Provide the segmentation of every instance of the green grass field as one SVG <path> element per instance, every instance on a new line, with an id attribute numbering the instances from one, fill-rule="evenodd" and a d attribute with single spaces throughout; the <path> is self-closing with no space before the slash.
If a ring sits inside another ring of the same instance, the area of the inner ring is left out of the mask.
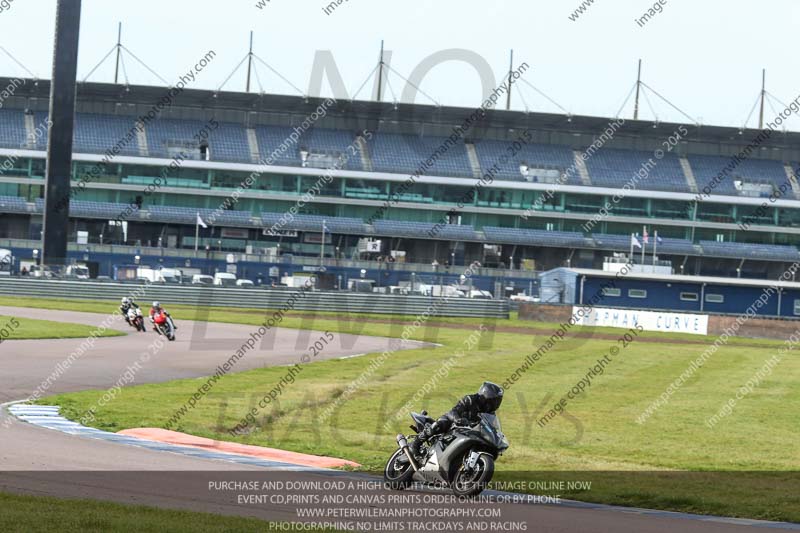
<path id="1" fill-rule="evenodd" d="M 546 470 L 548 479 L 594 480 L 591 490 L 561 494 L 579 500 L 762 519 L 800 521 L 800 493 L 797 472 L 800 468 L 800 382 L 800 362 L 792 351 L 766 379 L 712 430 L 704 424 L 782 346 L 780 341 L 737 339 L 723 347 L 644 424 L 637 424 L 636 417 L 665 390 L 714 339 L 687 335 L 670 336 L 645 333 L 620 352 L 587 390 L 567 405 L 566 412 L 541 428 L 535 422 L 565 393 L 617 342 L 613 339 L 582 338 L 589 333 L 622 335 L 622 330 L 577 328 L 531 368 L 509 392 L 499 414 L 512 447 L 498 462 L 498 479 L 542 479 Z M 371 469 L 380 469 L 394 446 L 393 436 L 408 425 L 405 417 L 385 430 L 383 424 L 457 352 L 481 320 L 450 318 L 433 331 L 418 330 L 413 338 L 438 341 L 443 346 L 395 353 L 323 423 L 319 418 L 378 355 L 308 364 L 278 400 L 259 413 L 256 429 L 235 439 L 227 432 L 286 374 L 286 368 L 266 368 L 227 376 L 172 429 L 202 436 L 352 459 Z M 501 382 L 548 338 L 552 325 L 511 320 L 487 321 L 498 328 L 487 344 L 466 352 L 416 407 L 436 415 L 450 408 L 459 396 L 475 391 L 484 379 Z M 131 387 L 126 394 L 97 413 L 96 427 L 113 431 L 136 427 L 162 427 L 204 380 L 197 379 Z M 329 314 L 311 319 L 301 316 L 286 319 L 282 326 L 371 335 L 399 336 L 407 317 L 398 326 Z M 103 391 L 88 391 L 45 399 L 40 403 L 61 404 L 66 415 L 75 418 L 96 402 Z M 216 321 L 259 324 L 264 310 L 214 310 L 210 316 Z M 197 318 L 193 308 L 169 306 L 177 320 Z M 81 310 L 109 311 L 109 302 L 79 302 Z M 38 301 L 36 305 L 61 309 L 62 303 Z M 511 326 L 525 328 L 527 332 L 502 332 Z"/>
<path id="2" fill-rule="evenodd" d="M 0 315 L 0 344 L 9 341 L 40 339 L 59 339 L 88 337 L 96 328 L 91 326 L 50 321 L 21 318 Z M 106 330 L 96 335 L 100 337 L 121 336 L 123 332 L 111 330 Z"/>
<path id="3" fill-rule="evenodd" d="M 50 533 L 56 531 L 60 533 L 128 533 L 132 531 L 147 533 L 161 533 L 165 532 L 190 533 L 201 531 L 207 533 L 260 532 L 271 533 L 285 530 L 256 519 L 220 516 L 212 514 L 158 509 L 144 506 L 133 506 L 89 500 L 73 500 L 5 494 L 0 492 L 0 531 L 7 533 Z M 321 529 L 317 531 L 334 531 L 327 529 Z"/>

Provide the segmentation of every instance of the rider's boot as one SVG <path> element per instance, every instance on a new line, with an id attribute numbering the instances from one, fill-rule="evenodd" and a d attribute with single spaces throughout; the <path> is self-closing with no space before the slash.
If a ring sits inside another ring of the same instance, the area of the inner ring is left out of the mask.
<path id="1" fill-rule="evenodd" d="M 421 452 L 420 448 L 424 440 L 421 435 L 417 435 L 409 444 L 409 450 L 412 456 L 418 461 L 420 461 L 420 456 Z M 399 464 L 410 462 L 408 458 L 405 454 L 401 454 L 397 460 Z"/>
<path id="2" fill-rule="evenodd" d="M 411 453 L 415 458 L 419 458 L 421 451 L 421 447 L 423 443 L 427 440 L 421 436 L 423 435 L 417 435 L 409 445 L 409 449 Z"/>
<path id="3" fill-rule="evenodd" d="M 419 458 L 421 454 L 421 450 L 422 444 L 426 442 L 433 434 L 433 425 L 426 425 L 423 431 L 416 435 L 413 441 L 410 443 L 409 448 L 414 457 Z"/>

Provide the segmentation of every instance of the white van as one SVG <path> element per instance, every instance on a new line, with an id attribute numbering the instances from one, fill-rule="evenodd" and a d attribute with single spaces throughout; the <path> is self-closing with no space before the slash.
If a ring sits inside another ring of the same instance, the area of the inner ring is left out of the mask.
<path id="1" fill-rule="evenodd" d="M 145 281 L 152 283 L 163 283 L 163 279 L 158 271 L 152 268 L 139 266 L 137 270 L 136 276 L 138 280 Z"/>
<path id="2" fill-rule="evenodd" d="M 160 276 L 164 283 L 171 284 L 180 284 L 181 282 L 182 274 L 181 270 L 172 268 L 166 268 L 162 267 L 159 271 Z"/>
<path id="3" fill-rule="evenodd" d="M 237 282 L 236 276 L 233 274 L 225 272 L 219 272 L 215 274 L 213 284 L 217 286 L 224 286 L 229 287 L 236 286 Z"/>
<path id="4" fill-rule="evenodd" d="M 208 275 L 196 274 L 192 276 L 192 285 L 210 286 L 214 284 L 214 278 Z"/>
<path id="5" fill-rule="evenodd" d="M 11 273 L 11 268 L 14 262 L 14 258 L 12 252 L 6 249 L 0 249 L 0 276 L 9 276 Z"/>
<path id="6" fill-rule="evenodd" d="M 80 264 L 72 264 L 67 267 L 66 272 L 66 277 L 71 278 L 77 279 L 86 280 L 90 279 L 90 272 L 88 267 L 84 265 Z"/>

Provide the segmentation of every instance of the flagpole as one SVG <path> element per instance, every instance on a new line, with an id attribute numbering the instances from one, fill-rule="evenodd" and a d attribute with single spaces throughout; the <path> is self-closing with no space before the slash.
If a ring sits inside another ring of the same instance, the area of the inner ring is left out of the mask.
<path id="1" fill-rule="evenodd" d="M 631 264 L 633 264 L 634 258 L 634 233 L 630 233 L 630 250 L 629 259 L 631 262 Z"/>
<path id="2" fill-rule="evenodd" d="M 643 235 L 642 248 L 641 263 L 643 267 L 645 263 L 645 259 L 646 243 L 644 237 L 646 230 L 646 226 L 643 226 L 643 230 L 642 237 Z"/>
<path id="3" fill-rule="evenodd" d="M 198 251 L 199 231 L 199 221 L 200 219 L 199 212 L 197 212 L 196 217 L 196 224 L 195 243 L 195 247 L 194 251 L 196 252 Z"/>
<path id="4" fill-rule="evenodd" d="M 320 264 L 320 268 L 321 270 L 324 266 L 324 256 L 325 238 L 325 234 L 326 222 L 324 219 L 322 222 L 322 237 L 321 241 Z"/>
<path id="5" fill-rule="evenodd" d="M 654 235 L 654 240 L 653 261 L 653 273 L 655 273 L 656 261 L 656 257 L 658 238 L 658 234 L 657 230 L 655 230 Z"/>

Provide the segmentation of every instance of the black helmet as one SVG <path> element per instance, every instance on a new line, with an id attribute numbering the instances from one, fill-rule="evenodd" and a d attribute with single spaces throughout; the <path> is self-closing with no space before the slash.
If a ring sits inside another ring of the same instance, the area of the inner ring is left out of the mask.
<path id="1" fill-rule="evenodd" d="M 499 386 L 491 382 L 484 382 L 478 392 L 480 399 L 482 411 L 491 413 L 496 411 L 501 405 L 503 397 L 503 389 Z"/>

